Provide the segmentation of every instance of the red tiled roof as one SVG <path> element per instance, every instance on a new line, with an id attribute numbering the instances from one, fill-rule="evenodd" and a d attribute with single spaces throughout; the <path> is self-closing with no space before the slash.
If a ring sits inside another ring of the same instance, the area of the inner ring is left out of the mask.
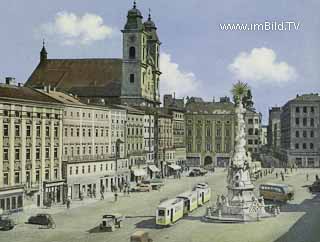
<path id="1" fill-rule="evenodd" d="M 55 88 L 60 91 L 73 93 L 83 97 L 90 96 L 120 96 L 121 92 L 122 68 L 122 59 L 48 59 L 38 65 L 27 81 L 25 85 L 30 87 L 41 88 L 44 86 L 51 86 L 51 88 Z"/>

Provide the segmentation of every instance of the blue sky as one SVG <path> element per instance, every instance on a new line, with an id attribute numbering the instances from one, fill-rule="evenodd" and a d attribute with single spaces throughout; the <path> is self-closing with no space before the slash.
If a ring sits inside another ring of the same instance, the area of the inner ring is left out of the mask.
<path id="1" fill-rule="evenodd" d="M 227 1 L 205 0 L 137 0 L 137 6 L 146 18 L 150 7 L 153 19 L 157 26 L 162 45 L 161 66 L 163 74 L 161 88 L 163 92 L 176 91 L 177 96 L 200 96 L 206 99 L 229 95 L 232 84 L 239 79 L 248 82 L 252 89 L 257 110 L 263 113 L 265 121 L 269 106 L 282 105 L 289 99 L 294 98 L 297 93 L 319 92 L 320 82 L 320 50 L 319 46 L 320 28 L 320 1 L 316 0 L 303 1 L 295 0 L 264 1 L 256 0 L 231 0 Z M 122 47 L 121 30 L 125 23 L 127 11 L 132 7 L 132 1 L 122 0 L 30 0 L 26 1 L 16 0 L 0 0 L 1 13 L 0 18 L 1 40 L 0 79 L 3 80 L 5 76 L 15 76 L 18 82 L 24 82 L 38 63 L 42 39 L 45 37 L 49 58 L 122 57 Z M 293 21 L 300 26 L 298 30 L 284 31 L 222 31 L 219 24 L 232 23 L 263 23 L 267 21 Z"/>

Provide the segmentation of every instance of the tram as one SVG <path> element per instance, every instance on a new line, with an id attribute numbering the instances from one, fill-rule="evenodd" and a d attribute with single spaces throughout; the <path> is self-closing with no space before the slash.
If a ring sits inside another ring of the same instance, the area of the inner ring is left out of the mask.
<path id="1" fill-rule="evenodd" d="M 211 190 L 207 183 L 199 183 L 191 191 L 187 191 L 179 195 L 175 198 L 163 201 L 159 204 L 156 210 L 156 224 L 162 226 L 168 226 L 174 223 L 183 217 L 209 201 L 211 197 Z"/>

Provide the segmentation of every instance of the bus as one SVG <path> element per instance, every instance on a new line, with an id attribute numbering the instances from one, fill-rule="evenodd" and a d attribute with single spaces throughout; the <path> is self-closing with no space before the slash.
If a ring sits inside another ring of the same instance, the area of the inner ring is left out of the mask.
<path id="1" fill-rule="evenodd" d="M 264 184 L 261 184 L 259 188 L 260 196 L 262 196 L 265 200 L 269 200 L 282 202 L 286 202 L 294 199 L 294 191 L 292 187 L 286 184 L 279 184 L 268 183 Z"/>

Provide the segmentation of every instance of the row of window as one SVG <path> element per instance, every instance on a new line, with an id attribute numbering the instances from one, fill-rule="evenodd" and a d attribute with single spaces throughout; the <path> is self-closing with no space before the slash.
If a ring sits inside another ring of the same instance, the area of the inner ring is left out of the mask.
<path id="1" fill-rule="evenodd" d="M 311 107 L 304 106 L 302 107 L 297 106 L 295 109 L 296 113 L 300 113 L 302 111 L 304 113 L 308 113 L 308 109 L 310 113 L 314 113 L 315 111 L 315 107 L 311 106 Z"/>
<path id="2" fill-rule="evenodd" d="M 14 184 L 20 184 L 22 183 L 21 176 L 21 172 L 19 171 L 15 171 L 14 174 Z M 7 186 L 8 184 L 9 186 L 9 174 L 8 172 L 4 172 L 3 175 L 3 185 Z M 26 172 L 26 183 L 29 184 L 30 184 L 31 180 L 31 171 L 29 170 L 27 171 Z M 39 183 L 40 179 L 40 171 L 38 168 L 35 172 L 35 182 L 38 183 Z M 50 171 L 49 169 L 45 169 L 44 181 L 45 180 L 50 180 Z M 54 170 L 53 179 L 58 179 L 58 170 L 56 167 Z"/>
<path id="3" fill-rule="evenodd" d="M 308 132 L 307 130 L 299 131 L 297 130 L 295 133 L 295 137 L 298 138 L 302 137 L 304 138 L 308 138 Z M 313 130 L 310 130 L 309 132 L 309 136 L 310 138 L 314 138 L 315 136 L 315 134 Z M 301 134 L 302 132 L 302 136 Z"/>
<path id="4" fill-rule="evenodd" d="M 258 139 L 252 140 L 253 139 L 248 139 L 248 144 L 250 145 L 254 145 L 252 144 L 258 145 L 259 144 L 259 140 Z"/>
<path id="5" fill-rule="evenodd" d="M 14 160 L 16 161 L 20 161 L 21 159 L 21 149 L 19 148 L 15 148 L 14 151 Z M 9 161 L 10 157 L 8 148 L 4 148 L 3 151 L 3 160 L 5 161 Z M 37 160 L 41 160 L 41 149 L 40 147 L 36 147 L 35 158 Z M 51 151 L 50 152 L 50 147 L 45 147 L 45 159 L 50 159 Z M 31 160 L 32 156 L 31 155 L 31 150 L 32 149 L 28 148 L 26 150 L 26 160 Z M 53 153 L 54 159 L 58 159 L 58 149 L 59 148 L 55 147 Z"/>
<path id="6" fill-rule="evenodd" d="M 224 122 L 219 120 L 216 121 L 208 120 L 207 119 L 205 123 L 208 125 L 212 124 L 211 123 L 221 124 Z M 197 124 L 201 124 L 199 125 L 203 124 L 201 123 L 205 121 L 201 120 L 197 120 Z M 190 119 L 188 119 L 187 122 L 188 124 L 192 124 L 192 120 Z M 227 119 L 226 124 L 230 124 L 230 121 L 228 120 Z"/>
<path id="7" fill-rule="evenodd" d="M 130 144 L 132 145 L 128 144 L 128 151 L 132 150 L 142 150 L 143 148 L 143 144 L 142 143 L 138 144 L 138 143 L 133 144 L 135 143 Z M 140 149 L 139 148 L 140 146 Z"/>
<path id="8" fill-rule="evenodd" d="M 260 120 L 261 119 L 256 118 L 252 119 L 254 118 L 249 118 L 248 120 L 248 124 L 255 124 L 253 123 L 258 124 L 259 124 Z"/>
<path id="9" fill-rule="evenodd" d="M 15 125 L 15 128 L 14 133 L 15 137 L 21 137 L 21 125 Z M 5 124 L 4 126 L 3 124 L 3 136 L 5 137 L 9 137 L 9 125 Z M 26 128 L 26 137 L 31 137 L 32 135 L 32 127 L 31 125 L 27 125 Z M 46 126 L 45 129 L 45 135 L 46 137 L 50 137 L 50 135 L 51 131 L 50 126 Z M 37 125 L 36 128 L 36 136 L 39 137 L 41 136 L 41 126 Z M 59 131 L 58 133 L 59 129 L 57 126 L 55 126 L 53 131 L 54 133 L 54 137 L 58 137 Z"/>
<path id="10" fill-rule="evenodd" d="M 143 129 L 141 128 L 135 128 L 131 127 L 133 128 L 128 128 L 127 131 L 127 135 L 143 135 Z"/>
<path id="11" fill-rule="evenodd" d="M 304 150 L 308 149 L 307 146 L 308 146 L 307 143 L 302 143 L 302 145 L 298 143 L 295 144 L 295 149 L 300 149 L 300 147 Z M 313 143 L 309 143 L 309 149 L 312 150 L 314 149 L 314 144 Z"/>
<path id="12" fill-rule="evenodd" d="M 248 135 L 259 135 L 259 129 L 255 128 L 256 129 L 250 128 L 248 130 Z"/>
<path id="13" fill-rule="evenodd" d="M 88 164 L 90 165 L 83 165 L 79 167 L 79 166 L 72 167 L 71 165 L 69 168 L 69 175 L 73 175 L 74 174 L 76 175 L 80 174 L 80 168 L 81 170 L 81 174 L 85 174 L 85 173 L 89 174 L 90 173 L 94 173 L 98 172 L 97 167 L 97 165 L 92 165 Z M 99 169 L 100 172 L 105 171 L 109 171 L 109 167 L 111 172 L 113 169 L 113 163 L 107 163 L 104 165 L 105 164 L 100 164 Z M 125 167 L 127 167 L 127 161 L 125 164 Z"/>
<path id="14" fill-rule="evenodd" d="M 215 136 L 217 137 L 221 137 L 222 133 L 222 129 L 220 128 L 216 128 L 215 132 Z M 207 137 L 211 137 L 212 135 L 212 129 L 208 127 L 206 129 L 206 135 Z M 196 135 L 197 137 L 201 137 L 202 135 L 202 128 L 197 128 L 196 131 Z M 187 136 L 191 137 L 192 135 L 192 128 L 188 128 L 187 131 Z M 225 129 L 225 136 L 228 137 L 230 136 L 230 129 Z"/>
<path id="15" fill-rule="evenodd" d="M 205 151 L 207 152 L 211 152 L 213 151 L 213 147 L 211 143 L 207 143 L 205 146 Z M 215 147 L 215 152 L 222 152 L 222 145 L 219 143 L 217 143 Z M 229 143 L 225 143 L 224 146 L 224 152 L 230 152 L 230 145 Z M 196 152 L 202 152 L 202 144 L 198 143 L 196 146 Z M 187 152 L 192 152 L 192 144 L 188 143 L 190 144 L 187 144 Z"/>
<path id="16" fill-rule="evenodd" d="M 80 128 L 65 128 L 64 131 L 64 137 L 69 137 L 67 136 L 74 137 L 80 137 Z M 95 129 L 95 137 L 108 137 L 109 135 L 109 130 L 107 129 L 101 128 L 99 129 Z M 82 131 L 82 137 L 91 137 L 92 135 L 92 128 L 83 128 Z"/>
<path id="17" fill-rule="evenodd" d="M 83 145 L 82 148 L 82 154 L 80 154 L 81 148 L 80 146 L 75 146 L 77 147 L 71 146 L 70 149 L 69 153 L 68 151 L 68 146 L 65 146 L 64 149 L 64 155 L 66 156 L 71 155 L 69 156 L 80 155 L 93 155 L 93 150 L 91 145 L 87 146 Z M 102 145 L 100 146 L 95 146 L 95 153 L 96 155 L 101 154 L 109 154 L 109 145 L 104 146 Z M 113 145 L 112 148 L 112 153 L 116 152 L 115 151 L 115 145 Z M 122 145 L 121 148 L 123 148 Z"/>
<path id="18" fill-rule="evenodd" d="M 70 117 L 80 117 L 80 112 L 73 113 L 75 112 L 71 111 L 69 113 Z M 85 117 L 91 118 L 91 114 L 89 111 L 88 113 L 82 112 L 82 118 L 87 118 Z M 100 118 L 103 119 L 109 120 L 108 119 L 108 114 L 100 114 Z M 96 113 L 95 116 L 96 120 L 99 117 L 98 113 Z M 67 117 L 68 113 L 66 110 L 64 113 L 65 117 L 66 115 Z"/>
<path id="19" fill-rule="evenodd" d="M 14 111 L 14 116 L 18 118 L 22 117 L 22 112 L 20 111 Z M 3 113 L 4 117 L 9 117 L 9 110 L 4 110 Z M 31 112 L 27 112 L 26 115 L 29 119 L 30 118 L 32 117 L 32 113 Z M 50 119 L 51 115 L 50 113 L 46 113 L 44 114 L 47 119 Z M 40 119 L 41 117 L 41 113 L 35 113 L 35 117 Z M 54 114 L 54 117 L 55 119 L 59 119 L 59 115 L 58 114 Z"/>
<path id="20" fill-rule="evenodd" d="M 305 118 L 302 118 L 302 124 L 303 126 L 307 126 L 308 124 L 308 118 L 304 117 Z M 309 125 L 312 127 L 314 127 L 314 118 L 310 118 L 309 121 Z M 297 117 L 296 119 L 295 117 L 295 123 L 298 127 L 300 124 L 300 122 L 301 118 Z"/>

